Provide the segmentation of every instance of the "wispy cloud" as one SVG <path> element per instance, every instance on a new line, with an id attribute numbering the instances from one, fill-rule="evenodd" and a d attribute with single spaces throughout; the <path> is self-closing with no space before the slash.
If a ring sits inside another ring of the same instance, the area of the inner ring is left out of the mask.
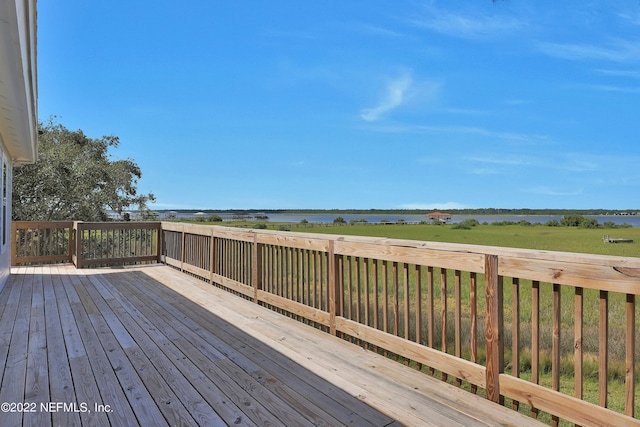
<path id="1" fill-rule="evenodd" d="M 364 34 L 377 36 L 397 38 L 406 37 L 406 34 L 400 33 L 400 32 L 383 27 L 364 23 L 361 23 L 353 25 L 353 29 L 359 32 Z"/>
<path id="2" fill-rule="evenodd" d="M 512 36 L 514 32 L 524 27 L 524 23 L 516 18 L 497 15 L 489 15 L 485 13 L 478 12 L 474 13 L 469 12 L 465 14 L 449 12 L 437 9 L 433 7 L 425 8 L 425 12 L 420 16 L 411 20 L 414 25 L 423 28 L 453 37 L 468 39 L 483 39 L 508 34 Z"/>
<path id="3" fill-rule="evenodd" d="M 611 39 L 607 45 L 579 44 L 561 43 L 543 42 L 538 44 L 538 49 L 543 53 L 550 56 L 571 60 L 601 60 L 622 63 L 640 61 L 640 44 L 637 40 L 633 41 L 620 39 Z"/>
<path id="4" fill-rule="evenodd" d="M 604 69 L 597 69 L 596 72 L 603 75 L 617 77 L 623 77 L 627 78 L 640 79 L 640 71 L 636 70 L 630 70 L 624 69 L 626 70 Z"/>
<path id="5" fill-rule="evenodd" d="M 525 192 L 539 195 L 550 196 L 565 196 L 563 197 L 572 196 L 577 196 L 583 193 L 583 189 L 574 189 L 570 190 L 558 189 L 546 186 L 536 186 L 528 189 L 524 189 Z"/>
<path id="6" fill-rule="evenodd" d="M 601 91 L 612 92 L 626 93 L 631 94 L 636 94 L 640 93 L 640 87 L 621 86 L 615 85 L 586 85 L 586 87 L 592 89 Z"/>
<path id="7" fill-rule="evenodd" d="M 549 139 L 547 135 L 539 134 L 508 132 L 479 127 L 469 126 L 448 125 L 436 126 L 422 125 L 400 124 L 396 123 L 391 125 L 387 124 L 367 129 L 379 132 L 392 133 L 433 133 L 462 134 L 475 135 L 508 141 L 517 145 L 534 145 L 547 144 Z"/>
<path id="8" fill-rule="evenodd" d="M 360 116 L 365 121 L 373 122 L 378 120 L 385 114 L 401 106 L 406 101 L 408 92 L 413 84 L 413 80 L 410 74 L 406 73 L 390 81 L 387 85 L 381 100 L 375 107 L 362 110 Z"/>
<path id="9" fill-rule="evenodd" d="M 476 175 L 497 175 L 509 173 L 513 170 L 514 167 L 518 168 L 535 166 L 539 162 L 534 157 L 512 156 L 503 156 L 491 156 L 485 157 L 477 156 L 467 157 L 462 159 L 472 164 L 469 168 L 465 169 L 470 173 Z"/>
<path id="10" fill-rule="evenodd" d="M 420 203 L 422 202 L 415 203 L 411 203 L 403 204 L 398 207 L 400 209 L 416 209 L 423 210 L 430 209 L 428 210 L 436 209 L 440 209 L 444 210 L 449 209 L 458 209 L 473 208 L 470 206 L 462 203 L 450 201 L 446 202 L 436 203 L 430 202 Z"/>

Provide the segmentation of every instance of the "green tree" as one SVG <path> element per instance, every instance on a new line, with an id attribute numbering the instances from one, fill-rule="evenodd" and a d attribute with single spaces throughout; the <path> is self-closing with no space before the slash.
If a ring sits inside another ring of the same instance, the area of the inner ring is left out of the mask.
<path id="1" fill-rule="evenodd" d="M 71 131 L 52 119 L 45 123 L 39 123 L 39 151 L 36 163 L 15 168 L 13 180 L 13 220 L 66 220 L 103 221 L 108 219 L 107 211 L 111 210 L 120 214 L 127 208 L 135 206 L 142 212 L 148 211 L 147 204 L 155 200 L 153 194 L 137 194 L 137 183 L 141 176 L 141 170 L 133 160 L 112 160 L 109 151 L 118 147 L 120 139 L 116 136 L 104 136 L 100 138 L 89 138 L 81 130 Z"/>

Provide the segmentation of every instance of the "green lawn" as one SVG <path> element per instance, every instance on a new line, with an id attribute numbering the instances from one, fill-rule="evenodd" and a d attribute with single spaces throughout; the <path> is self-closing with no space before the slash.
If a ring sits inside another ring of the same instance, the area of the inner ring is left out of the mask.
<path id="1" fill-rule="evenodd" d="M 291 231 L 383 237 L 427 241 L 471 244 L 549 250 L 635 257 L 640 256 L 640 228 L 604 229 L 585 229 L 573 227 L 561 227 L 508 225 L 504 226 L 492 225 L 478 225 L 468 230 L 456 229 L 451 225 L 412 224 L 406 225 L 381 225 L 375 224 L 331 226 L 291 224 Z M 601 239 L 605 235 L 623 238 L 634 239 L 633 243 L 604 244 Z"/>

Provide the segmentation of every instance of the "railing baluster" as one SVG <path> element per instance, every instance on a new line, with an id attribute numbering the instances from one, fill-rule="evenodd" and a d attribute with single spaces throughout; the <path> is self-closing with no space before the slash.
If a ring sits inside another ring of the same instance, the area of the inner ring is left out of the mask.
<path id="1" fill-rule="evenodd" d="M 403 318 L 404 322 L 403 326 L 404 332 L 404 337 L 406 340 L 410 340 L 410 311 L 411 305 L 410 301 L 409 280 L 409 266 L 407 263 L 403 263 L 403 281 L 404 313 Z M 405 363 L 408 367 L 411 360 L 409 358 L 405 358 Z"/>
<path id="2" fill-rule="evenodd" d="M 421 274 L 422 270 L 420 265 L 415 265 L 415 342 L 422 345 L 423 344 L 422 339 L 422 285 Z M 417 363 L 416 369 L 420 371 L 422 368 L 422 363 L 418 362 Z"/>
<path id="3" fill-rule="evenodd" d="M 447 330 L 447 270 L 444 268 L 440 268 L 440 290 L 441 310 L 440 314 L 441 326 L 441 351 L 444 353 L 448 353 Z M 442 372 L 442 380 L 446 381 L 448 377 L 446 373 Z"/>
<path id="4" fill-rule="evenodd" d="M 374 295 L 373 304 L 373 328 L 379 329 L 379 264 L 378 260 L 372 260 L 372 265 L 373 269 L 372 273 L 373 277 L 373 291 Z"/>
<path id="5" fill-rule="evenodd" d="M 583 325 L 584 321 L 583 306 L 584 306 L 583 297 L 584 290 L 580 287 L 576 287 L 574 293 L 575 294 L 574 299 L 574 396 L 579 399 L 583 398 L 583 345 Z"/>
<path id="6" fill-rule="evenodd" d="M 470 276 L 470 340 L 471 352 L 470 361 L 477 364 L 477 292 L 476 273 L 472 272 Z M 477 392 L 477 384 L 471 384 L 471 392 L 475 395 Z"/>
<path id="7" fill-rule="evenodd" d="M 461 283 L 462 279 L 460 270 L 454 270 L 454 297 L 455 301 L 454 312 L 455 344 L 455 349 L 454 349 L 456 357 L 462 357 L 462 350 L 461 331 L 462 327 L 461 323 L 462 321 L 461 316 Z M 457 379 L 459 387 L 461 384 L 460 379 Z"/>
<path id="8" fill-rule="evenodd" d="M 532 334 L 531 339 L 532 343 L 531 356 L 532 361 L 531 364 L 531 382 L 535 384 L 539 384 L 539 357 L 540 353 L 539 348 L 540 341 L 539 326 L 540 304 L 539 306 L 540 285 L 539 281 L 534 280 L 532 284 Z M 532 405 L 531 412 L 532 418 L 537 419 L 538 415 L 538 409 Z"/>
<path id="9" fill-rule="evenodd" d="M 371 304 L 370 297 L 370 272 L 369 265 L 370 261 L 368 258 L 364 258 L 363 263 L 363 273 L 364 281 L 363 285 L 364 289 L 364 325 L 371 326 L 370 321 L 371 317 L 370 314 L 371 309 L 370 304 Z"/>
<path id="10" fill-rule="evenodd" d="M 636 332 L 635 298 L 635 294 L 626 294 L 626 338 L 625 367 L 626 371 L 625 380 L 625 414 L 631 417 L 635 417 L 635 346 L 636 340 L 635 336 Z"/>
<path id="11" fill-rule="evenodd" d="M 552 389 L 556 391 L 560 391 L 560 362 L 561 316 L 561 293 L 559 284 L 553 283 L 553 313 L 552 352 Z M 552 414 L 552 426 L 556 427 L 559 422 L 559 417 Z"/>
<path id="12" fill-rule="evenodd" d="M 429 266 L 427 272 L 427 293 L 428 303 L 427 307 L 428 329 L 428 345 L 430 348 L 434 348 L 435 315 L 434 290 L 434 271 L 432 266 Z M 435 371 L 433 367 L 430 366 L 429 369 L 430 374 L 433 376 Z"/>
<path id="13" fill-rule="evenodd" d="M 520 376 L 520 354 L 519 350 L 520 336 L 520 295 L 519 278 L 512 278 L 512 357 L 512 376 L 519 378 Z M 520 402 L 514 399 L 512 402 L 512 408 L 518 412 Z"/>
<path id="14" fill-rule="evenodd" d="M 499 376 L 503 369 L 502 326 L 502 282 L 501 278 L 498 274 L 498 257 L 495 255 L 485 255 L 485 281 L 486 311 L 485 328 L 487 352 L 486 369 L 486 387 L 487 399 L 497 403 L 501 401 Z"/>
<path id="15" fill-rule="evenodd" d="M 601 290 L 599 300 L 599 353 L 598 357 L 599 365 L 598 375 L 599 389 L 599 393 L 598 404 L 603 407 L 607 407 L 608 381 L 608 304 L 609 300 L 608 295 L 608 291 Z"/>

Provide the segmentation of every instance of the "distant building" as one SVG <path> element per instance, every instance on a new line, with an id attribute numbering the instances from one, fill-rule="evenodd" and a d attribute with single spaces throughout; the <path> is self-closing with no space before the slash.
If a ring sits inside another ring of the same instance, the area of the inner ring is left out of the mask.
<path id="1" fill-rule="evenodd" d="M 446 224 L 450 222 L 451 220 L 452 215 L 449 213 L 445 213 L 436 211 L 431 213 L 426 214 L 427 217 L 431 222 L 436 223 L 441 223 Z"/>

